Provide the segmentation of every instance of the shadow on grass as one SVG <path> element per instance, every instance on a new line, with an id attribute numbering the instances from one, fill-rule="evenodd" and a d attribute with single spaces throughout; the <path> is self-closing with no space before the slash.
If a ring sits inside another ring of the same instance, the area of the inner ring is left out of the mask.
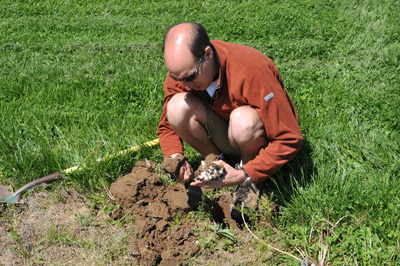
<path id="1" fill-rule="evenodd" d="M 265 181 L 262 186 L 262 194 L 266 194 L 269 195 L 273 192 L 274 197 L 277 201 L 276 203 L 281 206 L 285 206 L 287 202 L 291 200 L 294 195 L 297 188 L 306 186 L 310 183 L 312 176 L 317 175 L 317 170 L 314 166 L 312 159 L 312 150 L 310 145 L 308 141 L 304 139 L 303 147 L 301 151 L 290 161 L 285 165 L 276 173 Z"/>
<path id="2" fill-rule="evenodd" d="M 293 195 L 298 187 L 305 187 L 311 180 L 313 175 L 317 175 L 317 171 L 312 160 L 312 150 L 310 144 L 307 140 L 304 140 L 303 147 L 301 151 L 290 161 L 282 167 L 279 171 L 269 178 L 263 181 L 260 187 L 263 194 L 269 195 L 273 194 L 277 204 L 283 206 L 292 199 Z M 192 167 L 194 170 L 198 168 L 203 157 L 199 155 L 197 156 L 193 156 L 189 159 Z M 241 161 L 239 157 L 231 156 L 227 155 L 225 160 L 232 166 Z"/>
<path id="3" fill-rule="evenodd" d="M 313 176 L 317 175 L 317 171 L 312 160 L 312 150 L 310 144 L 307 140 L 304 140 L 303 147 L 301 151 L 290 161 L 282 167 L 279 171 L 269 178 L 263 181 L 259 186 L 261 190 L 261 196 L 265 196 L 269 197 L 272 196 L 271 200 L 275 202 L 273 213 L 279 216 L 279 206 L 286 206 L 292 199 L 295 195 L 298 188 L 301 187 L 306 187 L 311 181 Z M 193 169 L 197 169 L 200 163 L 203 158 L 199 155 L 197 156 L 193 156 L 189 159 Z M 232 166 L 241 161 L 239 157 L 226 156 L 225 160 Z M 231 217 L 236 221 L 239 227 L 243 223 L 240 209 L 237 213 L 236 217 Z M 234 188 L 228 189 L 234 194 Z"/>

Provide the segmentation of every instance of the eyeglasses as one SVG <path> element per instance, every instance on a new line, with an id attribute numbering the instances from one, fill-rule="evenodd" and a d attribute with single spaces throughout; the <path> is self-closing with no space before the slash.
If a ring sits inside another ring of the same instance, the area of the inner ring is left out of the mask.
<path id="1" fill-rule="evenodd" d="M 199 73 L 198 73 L 201 62 L 202 64 L 204 53 L 204 49 L 202 53 L 196 69 L 195 72 L 192 73 L 180 79 L 175 77 L 169 73 L 169 76 L 176 81 L 181 82 L 190 82 L 196 79 Z"/>

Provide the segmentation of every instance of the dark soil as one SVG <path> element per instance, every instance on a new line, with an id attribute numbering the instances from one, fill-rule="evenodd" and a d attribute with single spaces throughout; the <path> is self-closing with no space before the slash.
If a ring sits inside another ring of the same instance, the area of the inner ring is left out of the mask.
<path id="1" fill-rule="evenodd" d="M 139 262 L 144 265 L 152 265 L 156 264 L 165 265 L 177 265 L 182 261 L 191 257 L 199 251 L 199 247 L 195 230 L 196 226 L 194 222 L 186 220 L 184 217 L 188 212 L 197 208 L 198 204 L 202 199 L 202 194 L 201 189 L 192 187 L 187 188 L 182 184 L 166 184 L 162 182 L 159 175 L 155 173 L 149 163 L 143 162 L 138 162 L 131 173 L 115 181 L 111 186 L 110 190 L 116 200 L 122 207 L 124 211 L 132 211 L 135 215 L 135 234 L 129 238 L 129 249 L 132 255 L 136 256 Z M 216 196 L 213 201 L 205 199 L 207 208 L 211 215 L 213 220 L 221 223 L 228 221 L 232 228 L 236 228 L 236 223 L 230 218 L 229 209 L 232 198 L 229 194 L 224 195 L 222 194 Z M 123 212 L 114 214 L 116 219 L 122 216 Z"/>

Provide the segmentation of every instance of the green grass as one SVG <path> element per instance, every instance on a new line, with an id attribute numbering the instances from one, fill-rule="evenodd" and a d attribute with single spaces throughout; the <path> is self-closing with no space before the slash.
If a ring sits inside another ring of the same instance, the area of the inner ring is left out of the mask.
<path id="1" fill-rule="evenodd" d="M 394 264 L 399 255 L 400 221 L 400 124 L 400 1 L 299 1 L 181 1 L 177 2 L 149 1 L 98 1 L 91 3 L 76 1 L 0 1 L 0 22 L 0 179 L 18 186 L 44 175 L 84 163 L 91 166 L 88 172 L 74 174 L 74 181 L 97 186 L 99 173 L 110 181 L 127 171 L 135 160 L 145 157 L 161 162 L 162 154 L 158 148 L 143 151 L 132 157 L 119 157 L 99 165 L 92 164 L 96 158 L 154 139 L 162 106 L 163 82 L 166 73 L 161 48 L 164 32 L 170 25 L 185 21 L 195 21 L 203 24 L 212 38 L 253 46 L 271 58 L 279 68 L 285 84 L 296 106 L 306 146 L 299 155 L 272 178 L 270 184 L 281 206 L 281 215 L 273 223 L 287 238 L 286 247 L 301 257 L 295 246 L 309 259 L 337 265 L 363 265 Z M 265 230 L 263 238 L 268 239 L 272 232 Z M 326 257 L 320 256 L 320 251 L 326 251 Z M 291 258 L 283 256 L 284 261 Z"/>

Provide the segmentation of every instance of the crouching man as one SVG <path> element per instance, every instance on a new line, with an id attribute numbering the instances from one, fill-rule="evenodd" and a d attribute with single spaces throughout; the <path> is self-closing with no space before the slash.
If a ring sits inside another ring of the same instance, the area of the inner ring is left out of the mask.
<path id="1" fill-rule="evenodd" d="M 181 23 L 170 28 L 164 38 L 163 49 L 165 61 L 168 71 L 164 85 L 165 94 L 164 105 L 158 130 L 161 148 L 164 155 L 173 157 L 184 153 L 182 140 L 188 143 L 204 156 L 213 153 L 223 158 L 223 154 L 238 155 L 242 160 L 235 168 L 221 160 L 217 163 L 225 167 L 226 173 L 223 178 L 205 183 L 195 180 L 189 185 L 207 188 L 219 188 L 238 185 L 238 192 L 247 194 L 255 189 L 254 185 L 271 176 L 298 153 L 302 146 L 303 139 L 298 124 L 296 110 L 290 97 L 285 89 L 277 68 L 269 58 L 260 52 L 250 47 L 216 40 L 210 41 L 206 31 L 202 25 L 195 23 Z M 189 181 L 194 173 L 191 165 L 186 161 L 181 168 L 178 181 L 183 183 Z M 239 195 L 236 199 L 244 198 Z"/>

